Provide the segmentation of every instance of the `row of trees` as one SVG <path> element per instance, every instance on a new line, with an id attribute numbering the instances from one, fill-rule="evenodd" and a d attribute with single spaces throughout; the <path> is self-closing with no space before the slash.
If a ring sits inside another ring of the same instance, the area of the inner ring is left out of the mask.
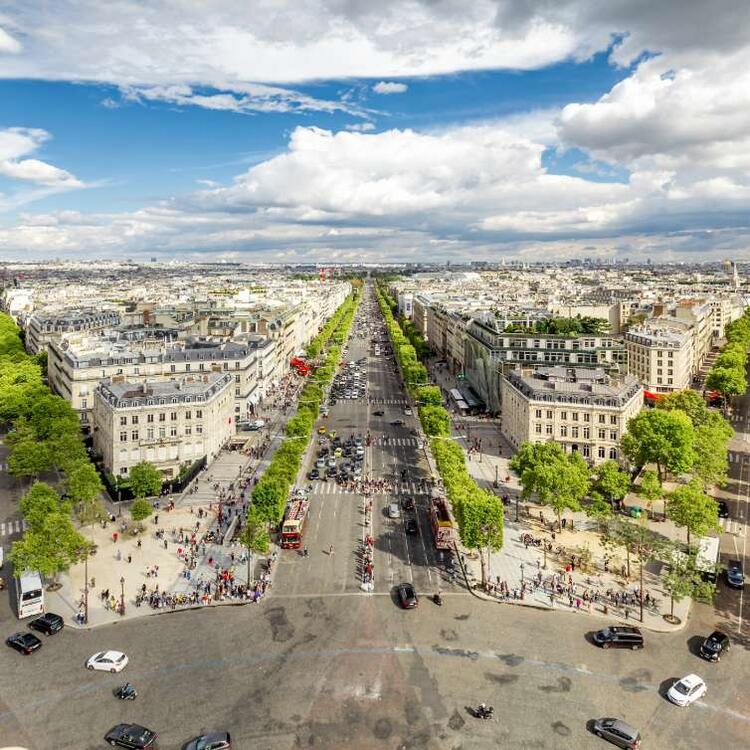
<path id="1" fill-rule="evenodd" d="M 307 348 L 308 353 L 314 352 L 317 357 L 329 345 L 322 361 L 314 370 L 301 393 L 297 413 L 289 421 L 286 427 L 286 438 L 275 453 L 269 466 L 252 491 L 252 500 L 243 536 L 243 544 L 251 537 L 264 536 L 267 523 L 278 524 L 283 517 L 289 492 L 296 479 L 305 449 L 310 439 L 324 394 L 324 388 L 330 383 L 341 356 L 341 346 L 347 335 L 360 300 L 360 295 L 355 286 L 355 292 L 346 299 Z"/>
<path id="2" fill-rule="evenodd" d="M 89 553 L 91 545 L 77 529 L 73 519 L 85 526 L 99 520 L 104 512 L 99 496 L 103 488 L 100 478 L 89 457 L 81 437 L 78 417 L 67 401 L 52 394 L 43 381 L 42 372 L 43 359 L 26 355 L 20 337 L 20 330 L 10 316 L 0 313 L 0 419 L 11 428 L 4 442 L 11 449 L 8 461 L 8 472 L 17 478 L 35 480 L 43 474 L 56 472 L 63 475 L 58 488 L 44 482 L 34 481 L 21 499 L 20 507 L 29 525 L 22 539 L 13 544 L 11 559 L 16 570 L 35 569 L 48 576 L 55 576 L 82 556 Z"/>
<path id="3" fill-rule="evenodd" d="M 399 323 L 394 319 L 392 307 L 385 293 L 383 283 L 376 287 L 380 309 L 383 314 L 396 357 L 400 363 L 408 388 L 418 404 L 419 417 L 426 435 L 430 437 L 430 447 L 457 521 L 461 540 L 466 548 L 479 551 L 482 568 L 482 579 L 486 581 L 485 549 L 489 560 L 489 551 L 501 549 L 503 539 L 503 504 L 497 496 L 479 487 L 467 470 L 464 452 L 450 437 L 450 416 L 444 407 L 439 387 L 427 384 L 427 372 L 423 365 L 417 361 L 418 356 L 415 347 L 407 341 Z"/>
<path id="4" fill-rule="evenodd" d="M 402 315 L 397 314 L 398 304 L 389 294 L 387 286 L 387 279 L 383 279 L 378 285 L 379 291 L 383 299 L 390 310 L 392 315 L 397 321 L 402 333 L 404 334 L 414 349 L 418 360 L 425 363 L 431 355 L 431 348 L 415 324 L 410 320 Z"/>
<path id="5" fill-rule="evenodd" d="M 742 395 L 747 389 L 746 371 L 747 367 L 747 352 L 750 347 L 750 308 L 746 308 L 742 317 L 729 323 L 725 329 L 725 337 L 727 342 L 706 378 L 706 389 L 720 393 L 726 402 L 727 398 L 736 395 Z"/>
<path id="6" fill-rule="evenodd" d="M 611 327 L 608 321 L 602 318 L 579 315 L 571 318 L 561 317 L 552 317 L 547 319 L 535 321 L 531 326 L 526 326 L 519 323 L 510 323 L 503 330 L 508 333 L 521 333 L 552 334 L 568 336 L 591 335 L 603 335 L 609 332 Z"/>

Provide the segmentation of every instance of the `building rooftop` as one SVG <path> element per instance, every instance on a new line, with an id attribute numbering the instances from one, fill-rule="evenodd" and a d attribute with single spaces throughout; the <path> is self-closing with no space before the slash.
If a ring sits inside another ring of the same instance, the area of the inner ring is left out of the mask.
<path id="1" fill-rule="evenodd" d="M 136 382 L 132 381 L 113 382 L 108 380 L 100 383 L 98 390 L 102 398 L 114 408 L 125 408 L 133 406 L 162 405 L 181 402 L 207 402 L 213 395 L 227 387 L 233 382 L 233 376 L 228 373 L 207 373 L 201 376 L 180 378 L 176 380 L 160 381 L 156 380 Z"/>

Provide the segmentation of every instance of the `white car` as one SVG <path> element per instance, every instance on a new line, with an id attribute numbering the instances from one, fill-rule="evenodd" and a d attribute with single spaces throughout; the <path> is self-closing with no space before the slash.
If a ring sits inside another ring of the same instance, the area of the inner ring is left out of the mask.
<path id="1" fill-rule="evenodd" d="M 91 670 L 108 671 L 114 673 L 122 671 L 128 665 L 128 658 L 123 652 L 112 650 L 97 653 L 90 657 L 86 664 L 87 669 Z"/>
<path id="2" fill-rule="evenodd" d="M 387 511 L 388 517 L 392 519 L 396 519 L 400 518 L 400 511 L 399 507 L 397 503 L 390 503 Z"/>
<path id="3" fill-rule="evenodd" d="M 412 416 L 412 412 L 411 408 L 408 408 L 408 407 L 404 409 L 404 415 L 407 416 Z"/>
<path id="4" fill-rule="evenodd" d="M 669 689 L 667 695 L 670 701 L 679 706 L 687 706 L 699 699 L 707 693 L 707 686 L 701 677 L 695 674 L 690 674 L 675 682 Z"/>

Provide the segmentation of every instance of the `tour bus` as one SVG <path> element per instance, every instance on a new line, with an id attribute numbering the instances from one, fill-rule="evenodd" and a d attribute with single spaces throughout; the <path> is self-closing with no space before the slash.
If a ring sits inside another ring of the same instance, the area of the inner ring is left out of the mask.
<path id="1" fill-rule="evenodd" d="M 39 615 L 44 613 L 44 606 L 43 589 L 41 577 L 39 573 L 34 571 L 24 571 L 17 580 L 18 608 L 18 616 L 20 620 L 30 616 Z"/>

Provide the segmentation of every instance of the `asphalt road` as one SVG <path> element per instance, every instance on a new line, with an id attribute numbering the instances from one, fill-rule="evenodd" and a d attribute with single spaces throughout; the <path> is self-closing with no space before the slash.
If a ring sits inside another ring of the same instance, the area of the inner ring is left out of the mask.
<path id="1" fill-rule="evenodd" d="M 694 655 L 701 638 L 716 625 L 726 623 L 723 612 L 696 606 L 685 631 L 674 635 L 648 635 L 643 652 L 601 651 L 586 636 L 600 622 L 575 613 L 541 611 L 485 602 L 458 588 L 445 594 L 442 608 L 423 597 L 415 611 L 401 611 L 391 596 L 389 570 L 395 581 L 412 576 L 418 591 L 428 594 L 439 569 L 432 560 L 426 516 L 420 515 L 421 536 L 409 539 L 375 512 L 377 590 L 371 595 L 360 593 L 354 571 L 356 545 L 362 532 L 357 495 L 338 493 L 312 496 L 317 521 L 308 528 L 309 559 L 284 551 L 271 595 L 258 604 L 162 614 L 83 632 L 67 630 L 45 641 L 41 650 L 28 658 L 0 648 L 0 745 L 18 745 L 35 750 L 86 750 L 103 747 L 102 735 L 118 721 L 138 721 L 160 733 L 160 748 L 177 748 L 204 728 L 229 729 L 239 750 L 414 748 L 465 750 L 490 747 L 581 750 L 611 747 L 587 732 L 588 720 L 614 714 L 637 726 L 644 735 L 643 750 L 689 750 L 710 745 L 725 750 L 747 749 L 750 732 L 750 700 L 747 695 L 750 643 L 740 636 L 720 664 L 707 664 Z M 673 679 L 693 671 L 705 677 L 709 691 L 702 701 L 684 710 L 671 705 L 663 695 Z M 420 464 L 415 445 L 375 445 L 367 459 L 376 475 L 382 467 Z M 83 663 L 93 652 L 107 648 L 122 649 L 131 661 L 122 675 L 87 672 Z M 330 412 L 333 429 L 366 432 L 367 404 L 360 401 Z M 371 363 L 370 389 L 392 394 L 397 382 L 381 363 Z M 140 695 L 134 703 L 116 701 L 110 691 L 127 679 L 136 685 Z M 471 718 L 466 708 L 482 701 L 495 705 L 496 718 L 486 722 Z M 369 425 L 372 432 L 386 431 L 401 405 L 385 405 L 384 427 Z M 3 634 L 12 632 L 19 623 L 0 613 Z M 376 495 L 379 508 L 389 499 Z M 332 543 L 336 554 L 325 554 Z"/>

